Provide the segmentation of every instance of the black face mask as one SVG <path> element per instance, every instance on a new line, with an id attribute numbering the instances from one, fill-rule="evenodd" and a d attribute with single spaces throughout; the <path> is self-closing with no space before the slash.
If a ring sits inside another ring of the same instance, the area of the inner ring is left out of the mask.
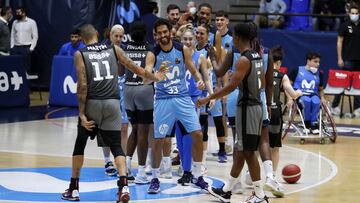
<path id="1" fill-rule="evenodd" d="M 22 18 L 22 15 L 16 15 L 16 19 L 19 20 L 23 19 Z"/>

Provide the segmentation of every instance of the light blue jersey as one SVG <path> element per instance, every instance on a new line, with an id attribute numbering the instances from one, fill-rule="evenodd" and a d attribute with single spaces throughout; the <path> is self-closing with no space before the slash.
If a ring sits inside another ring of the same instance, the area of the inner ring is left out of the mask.
<path id="1" fill-rule="evenodd" d="M 155 67 L 154 65 L 155 71 L 159 71 L 160 66 L 163 61 L 169 61 L 168 68 L 169 66 L 169 71 L 166 75 L 167 80 L 155 83 L 155 100 L 187 96 L 188 94 L 188 89 L 186 85 L 185 74 L 186 70 L 184 60 L 183 50 L 183 46 L 179 43 L 173 42 L 173 48 L 169 51 L 163 51 L 159 45 L 155 47 L 153 52 L 156 58 Z"/>
<path id="2" fill-rule="evenodd" d="M 125 101 L 124 98 L 125 81 L 125 75 L 121 76 L 119 76 L 118 79 L 119 90 L 120 98 L 120 104 L 122 120 L 122 123 L 125 124 L 129 123 L 129 122 L 126 111 L 124 101 Z"/>
<path id="3" fill-rule="evenodd" d="M 267 109 L 266 100 L 266 95 L 265 88 L 262 88 L 260 93 L 263 109 L 263 121 L 268 122 L 269 122 L 269 117 Z M 269 51 L 268 48 L 264 48 L 263 60 L 264 64 L 264 74 L 265 76 L 267 71 L 268 65 L 268 56 L 269 58 L 268 51 Z M 263 123 L 263 126 L 267 124 Z"/>
<path id="4" fill-rule="evenodd" d="M 192 97 L 198 96 L 201 95 L 202 91 L 197 88 L 197 85 L 195 80 L 193 76 L 188 69 L 187 71 L 186 69 L 186 83 L 189 91 L 189 95 Z M 192 56 L 192 58 L 196 67 L 198 71 L 200 67 L 199 60 L 200 56 L 203 55 L 206 57 L 207 57 L 207 52 L 204 52 L 203 49 L 199 51 L 196 48 Z"/>
<path id="5" fill-rule="evenodd" d="M 237 106 L 237 102 L 239 91 L 239 90 L 237 87 L 235 90 L 230 93 L 227 97 L 227 106 L 226 104 L 227 116 L 230 117 L 235 117 L 236 115 Z M 234 47 L 232 48 L 233 52 L 232 51 L 233 55 L 232 65 L 228 72 L 229 76 L 229 80 L 230 79 L 232 74 L 236 69 L 236 63 L 239 59 L 241 55 L 239 50 Z"/>

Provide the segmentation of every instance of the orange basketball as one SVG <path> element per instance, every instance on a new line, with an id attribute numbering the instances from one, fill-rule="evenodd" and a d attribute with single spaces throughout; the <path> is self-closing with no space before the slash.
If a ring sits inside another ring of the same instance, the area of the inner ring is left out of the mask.
<path id="1" fill-rule="evenodd" d="M 301 175 L 301 170 L 299 166 L 295 164 L 287 164 L 282 170 L 282 176 L 284 180 L 288 183 L 293 184 L 295 183 L 300 179 Z"/>

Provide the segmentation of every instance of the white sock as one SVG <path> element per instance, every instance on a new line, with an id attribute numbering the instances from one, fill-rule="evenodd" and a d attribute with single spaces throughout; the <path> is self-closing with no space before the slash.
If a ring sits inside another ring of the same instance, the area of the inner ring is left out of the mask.
<path id="1" fill-rule="evenodd" d="M 148 151 L 146 161 L 146 166 L 149 165 L 151 166 L 152 156 L 152 148 L 148 148 Z"/>
<path id="2" fill-rule="evenodd" d="M 202 162 L 195 162 L 194 160 L 193 165 L 193 174 L 195 179 L 196 177 L 196 179 L 201 176 L 201 168 Z"/>
<path id="3" fill-rule="evenodd" d="M 204 150 L 203 153 L 202 161 L 203 165 L 206 165 L 206 158 L 207 150 Z"/>
<path id="4" fill-rule="evenodd" d="M 126 156 L 126 162 L 127 168 L 131 170 L 132 169 L 131 164 L 132 157 L 128 156 Z"/>
<path id="5" fill-rule="evenodd" d="M 227 182 L 225 182 L 225 185 L 223 187 L 223 191 L 226 192 L 231 191 L 236 183 L 237 183 L 238 178 L 233 177 L 230 175 Z"/>
<path id="6" fill-rule="evenodd" d="M 169 157 L 163 157 L 164 167 L 166 169 L 171 168 L 171 158 Z"/>
<path id="7" fill-rule="evenodd" d="M 273 165 L 271 160 L 267 160 L 263 162 L 264 171 L 267 178 L 269 178 L 273 179 L 274 174 L 273 171 Z"/>
<path id="8" fill-rule="evenodd" d="M 138 175 L 143 176 L 147 175 L 145 173 L 145 165 L 139 165 L 138 168 Z"/>
<path id="9" fill-rule="evenodd" d="M 152 168 L 152 174 L 153 178 L 159 178 L 160 174 L 160 168 Z"/>
<path id="10" fill-rule="evenodd" d="M 255 191 L 255 195 L 260 198 L 264 198 L 265 195 L 263 189 L 262 185 L 261 180 L 257 180 L 259 181 L 253 181 L 254 191 Z"/>
<path id="11" fill-rule="evenodd" d="M 106 164 L 111 161 L 110 158 L 110 156 L 104 156 L 104 160 L 105 164 Z"/>

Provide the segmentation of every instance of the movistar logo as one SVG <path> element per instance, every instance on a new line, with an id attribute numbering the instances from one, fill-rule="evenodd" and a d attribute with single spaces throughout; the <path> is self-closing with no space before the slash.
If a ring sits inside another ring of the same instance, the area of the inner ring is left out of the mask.
<path id="1" fill-rule="evenodd" d="M 314 89 L 315 87 L 315 80 L 311 80 L 309 84 L 306 80 L 303 80 L 301 84 L 302 88 L 307 89 Z"/>
<path id="2" fill-rule="evenodd" d="M 63 87 L 64 94 L 67 94 L 68 92 L 68 88 L 70 92 L 70 93 L 75 94 L 77 93 L 77 83 L 75 82 L 71 76 L 66 76 L 64 80 Z"/>
<path id="3" fill-rule="evenodd" d="M 135 3 L 131 1 L 130 4 L 129 8 L 127 11 L 124 7 L 124 1 L 122 1 L 121 5 L 118 5 L 117 8 L 117 13 L 120 23 L 120 24 L 124 24 L 124 19 L 127 23 L 131 24 L 130 23 L 134 22 L 136 18 L 140 17 L 140 13 L 138 7 Z"/>

